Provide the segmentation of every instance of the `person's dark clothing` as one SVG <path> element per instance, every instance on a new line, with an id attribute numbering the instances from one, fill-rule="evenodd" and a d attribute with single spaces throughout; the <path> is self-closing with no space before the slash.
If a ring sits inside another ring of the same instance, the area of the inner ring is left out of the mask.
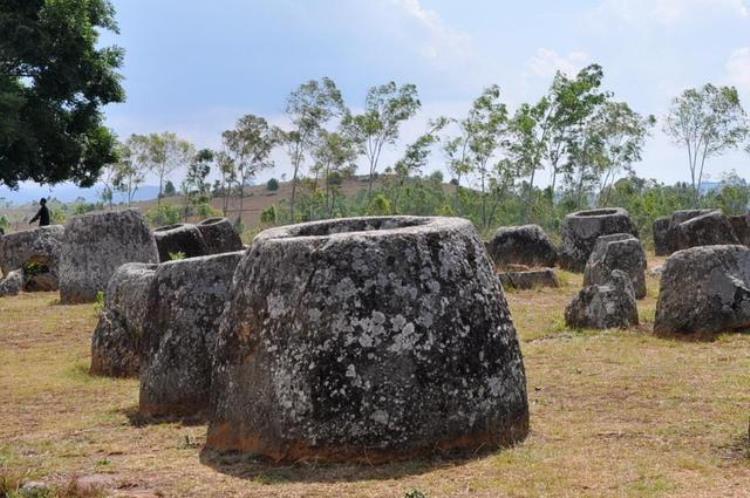
<path id="1" fill-rule="evenodd" d="M 46 226 L 50 225 L 50 217 L 48 208 L 44 204 L 39 210 L 35 216 L 30 220 L 30 224 L 34 223 L 35 221 L 39 220 L 39 226 Z"/>

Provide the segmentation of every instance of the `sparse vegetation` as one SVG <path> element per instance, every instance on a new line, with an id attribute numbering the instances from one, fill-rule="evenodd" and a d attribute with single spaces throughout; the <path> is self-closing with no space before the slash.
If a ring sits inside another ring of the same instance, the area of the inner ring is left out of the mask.
<path id="1" fill-rule="evenodd" d="M 507 295 L 520 337 L 527 371 L 532 430 L 528 439 L 514 448 L 462 461 L 419 461 L 380 466 L 324 465 L 303 464 L 282 468 L 230 455 L 214 467 L 200 463 L 197 452 L 205 439 L 205 426 L 186 427 L 174 422 L 152 425 L 134 425 L 129 419 L 138 403 L 138 381 L 92 377 L 87 374 L 91 334 L 97 321 L 89 305 L 58 307 L 56 294 L 26 294 L 0 300 L 0 404 L 3 408 L 3 422 L 0 426 L 0 473 L 14 486 L 34 479 L 64 487 L 73 475 L 83 476 L 101 472 L 103 459 L 108 461 L 106 472 L 129 489 L 159 491 L 165 495 L 284 496 L 402 496 L 415 489 L 431 497 L 464 496 L 735 496 L 750 488 L 750 461 L 748 457 L 748 414 L 750 410 L 750 334 L 724 333 L 707 343 L 655 337 L 650 331 L 655 311 L 655 291 L 639 304 L 643 324 L 634 330 L 570 331 L 562 319 L 564 307 L 581 285 L 580 275 L 561 272 L 563 288 L 519 291 Z M 658 281 L 649 276 L 649 290 L 658 289 Z M 652 259 L 651 266 L 664 262 Z"/>
<path id="2" fill-rule="evenodd" d="M 176 252 L 169 252 L 169 256 L 171 261 L 177 261 L 186 259 L 186 255 L 183 251 L 180 251 Z"/>
<path id="3" fill-rule="evenodd" d="M 152 227 L 155 227 L 171 225 L 179 223 L 181 219 L 181 212 L 179 207 L 166 203 L 162 203 L 146 212 L 146 217 Z"/>
<path id="4" fill-rule="evenodd" d="M 94 304 L 94 310 L 97 317 L 100 317 L 104 310 L 105 306 L 106 296 L 103 291 L 97 291 L 96 298 Z"/>

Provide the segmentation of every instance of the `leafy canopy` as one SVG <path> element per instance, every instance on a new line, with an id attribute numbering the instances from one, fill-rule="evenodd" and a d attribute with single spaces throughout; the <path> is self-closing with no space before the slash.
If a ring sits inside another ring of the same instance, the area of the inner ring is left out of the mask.
<path id="1" fill-rule="evenodd" d="M 0 183 L 15 187 L 20 181 L 31 180 L 41 183 L 55 183 L 71 179 L 83 186 L 91 186 L 96 180 L 103 165 L 116 161 L 116 141 L 111 131 L 103 125 L 102 106 L 124 101 L 124 93 L 117 70 L 122 65 L 123 51 L 117 47 L 97 47 L 100 29 L 117 32 L 113 7 L 108 0 L 3 0 L 0 4 Z"/>

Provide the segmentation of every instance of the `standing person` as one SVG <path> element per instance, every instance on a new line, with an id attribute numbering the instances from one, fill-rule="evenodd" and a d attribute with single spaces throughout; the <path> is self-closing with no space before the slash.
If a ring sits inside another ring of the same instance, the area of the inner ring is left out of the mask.
<path id="1" fill-rule="evenodd" d="M 42 198 L 40 201 L 40 208 L 34 217 L 30 221 L 29 223 L 32 224 L 39 219 L 39 225 L 40 227 L 44 226 L 48 226 L 50 223 L 49 209 L 46 207 L 46 199 Z"/>

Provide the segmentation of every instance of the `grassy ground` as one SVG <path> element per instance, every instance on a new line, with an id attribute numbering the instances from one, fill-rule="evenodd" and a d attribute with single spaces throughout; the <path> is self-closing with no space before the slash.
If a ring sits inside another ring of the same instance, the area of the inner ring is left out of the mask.
<path id="1" fill-rule="evenodd" d="M 466 461 L 424 461 L 378 467 L 301 465 L 281 468 L 245 461 L 227 461 L 219 470 L 200 463 L 199 455 L 205 432 L 204 425 L 186 426 L 175 423 L 141 426 L 131 421 L 137 402 L 137 381 L 93 378 L 87 374 L 90 336 L 96 322 L 92 305 L 60 307 L 55 294 L 24 295 L 0 300 L 0 491 L 27 480 L 41 480 L 58 485 L 67 496 L 86 495 L 86 486 L 65 490 L 76 479 L 108 488 L 107 494 L 126 496 L 219 496 L 402 497 L 415 488 L 428 496 L 750 496 L 750 448 L 748 444 L 748 418 L 750 414 L 750 334 L 730 333 L 703 342 L 653 337 L 650 330 L 654 314 L 657 283 L 651 278 L 649 296 L 639 304 L 643 325 L 630 331 L 568 331 L 563 324 L 563 309 L 580 285 L 581 277 L 563 273 L 563 289 L 508 293 L 526 360 L 533 432 L 523 444 L 508 450 Z"/>

